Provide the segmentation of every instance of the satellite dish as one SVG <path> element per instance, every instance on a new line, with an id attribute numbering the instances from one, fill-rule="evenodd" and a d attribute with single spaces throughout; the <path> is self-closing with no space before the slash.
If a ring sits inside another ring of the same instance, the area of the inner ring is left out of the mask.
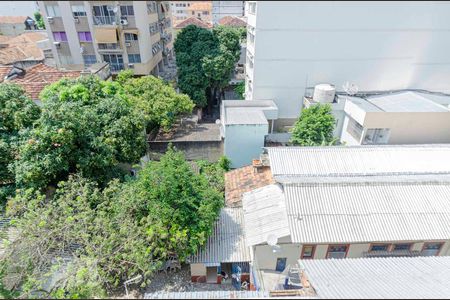
<path id="1" fill-rule="evenodd" d="M 352 96 L 356 94 L 359 90 L 358 86 L 356 84 L 352 83 L 351 83 L 347 81 L 343 86 L 343 89 L 348 95 Z"/>
<path id="2" fill-rule="evenodd" d="M 268 245 L 273 246 L 275 246 L 277 244 L 277 240 L 278 240 L 277 236 L 273 234 L 269 234 L 267 237 L 267 241 Z"/>

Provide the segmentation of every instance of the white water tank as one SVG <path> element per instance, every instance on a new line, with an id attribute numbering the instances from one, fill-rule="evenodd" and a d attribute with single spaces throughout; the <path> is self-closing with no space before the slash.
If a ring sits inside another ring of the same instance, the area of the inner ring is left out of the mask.
<path id="1" fill-rule="evenodd" d="M 319 84 L 314 87 L 313 100 L 314 102 L 325 103 L 332 103 L 334 99 L 336 90 L 334 85 L 328 84 Z"/>

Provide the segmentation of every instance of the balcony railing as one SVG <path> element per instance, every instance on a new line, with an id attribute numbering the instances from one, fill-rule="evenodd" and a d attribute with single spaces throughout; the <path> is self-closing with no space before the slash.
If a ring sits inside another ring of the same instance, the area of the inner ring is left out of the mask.
<path id="1" fill-rule="evenodd" d="M 116 23 L 116 17 L 114 16 L 93 16 L 93 21 L 95 25 L 115 25 Z"/>
<path id="2" fill-rule="evenodd" d="M 418 256 L 422 255 L 420 251 L 419 251 L 400 250 L 402 251 L 379 251 L 363 252 L 363 257 L 411 257 Z"/>
<path id="3" fill-rule="evenodd" d="M 119 45 L 116 43 L 99 43 L 98 45 L 98 49 L 101 50 L 115 50 L 120 49 Z"/>

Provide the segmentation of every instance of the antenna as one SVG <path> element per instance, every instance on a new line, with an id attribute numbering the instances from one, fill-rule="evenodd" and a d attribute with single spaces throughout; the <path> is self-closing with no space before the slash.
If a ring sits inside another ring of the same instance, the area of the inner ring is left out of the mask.
<path id="1" fill-rule="evenodd" d="M 345 82 L 343 86 L 342 85 L 344 91 L 348 94 L 346 95 L 352 96 L 356 94 L 359 90 L 359 88 L 356 84 L 352 83 L 348 82 Z"/>

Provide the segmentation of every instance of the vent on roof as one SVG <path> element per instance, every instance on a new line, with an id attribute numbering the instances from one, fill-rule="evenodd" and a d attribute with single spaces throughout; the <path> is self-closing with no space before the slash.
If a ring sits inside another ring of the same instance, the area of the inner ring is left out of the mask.
<path id="1" fill-rule="evenodd" d="M 10 80 L 20 76 L 24 76 L 26 72 L 26 70 L 22 68 L 16 66 L 15 65 L 5 77 L 4 80 Z"/>

